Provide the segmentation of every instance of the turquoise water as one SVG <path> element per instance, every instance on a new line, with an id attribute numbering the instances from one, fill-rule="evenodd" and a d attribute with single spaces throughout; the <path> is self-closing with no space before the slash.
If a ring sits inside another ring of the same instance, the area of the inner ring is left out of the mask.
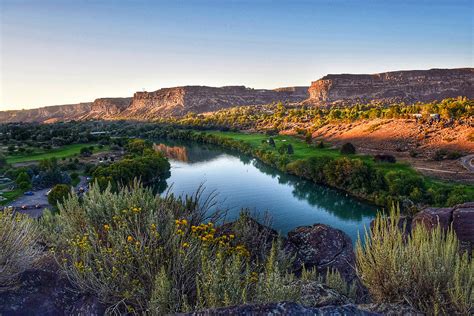
<path id="1" fill-rule="evenodd" d="M 194 194 L 199 186 L 203 185 L 205 189 L 204 196 L 216 193 L 216 208 L 227 210 L 227 219 L 231 220 L 237 217 L 242 208 L 246 208 L 261 219 L 267 211 L 271 218 L 271 224 L 274 229 L 284 234 L 299 226 L 321 223 L 340 229 L 348 234 L 354 242 L 357 238 L 358 231 L 363 234 L 364 226 L 368 226 L 375 215 L 376 210 L 374 206 L 352 198 L 341 192 L 283 173 L 252 158 L 214 146 L 185 142 L 155 141 L 155 148 L 165 153 L 171 161 L 171 177 L 167 179 L 168 190 L 175 195 L 189 195 Z"/>

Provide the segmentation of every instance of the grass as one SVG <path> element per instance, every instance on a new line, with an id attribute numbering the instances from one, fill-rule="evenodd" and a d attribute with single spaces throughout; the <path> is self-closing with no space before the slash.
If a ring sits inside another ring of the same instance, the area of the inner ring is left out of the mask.
<path id="1" fill-rule="evenodd" d="M 74 156 L 80 153 L 81 148 L 89 146 L 95 146 L 94 152 L 101 152 L 106 151 L 110 148 L 107 146 L 105 146 L 101 149 L 96 148 L 97 144 L 89 144 L 86 143 L 82 144 L 74 144 L 62 146 L 61 147 L 49 150 L 44 150 L 30 154 L 23 154 L 11 155 L 7 156 L 7 163 L 13 164 L 16 163 L 28 162 L 37 161 L 45 159 L 49 159 L 54 157 L 59 158 L 66 158 Z"/>
<path id="2" fill-rule="evenodd" d="M 3 193 L 2 196 L 7 199 L 3 201 L 0 201 L 0 205 L 6 205 L 12 201 L 13 201 L 23 194 L 24 191 L 20 189 L 14 189 L 14 190 L 6 192 Z"/>
<path id="3" fill-rule="evenodd" d="M 345 156 L 348 156 L 352 158 L 358 158 L 371 164 L 375 164 L 371 156 L 365 155 L 342 155 L 338 149 L 324 147 L 326 148 L 318 148 L 314 145 L 307 144 L 304 140 L 293 136 L 278 135 L 274 136 L 271 136 L 275 141 L 276 146 L 275 151 L 283 144 L 291 144 L 294 150 L 294 154 L 290 156 L 290 160 L 307 159 L 313 157 L 324 157 L 337 158 Z M 262 144 L 262 141 L 268 140 L 270 136 L 263 134 L 259 134 L 255 133 L 249 134 L 234 132 L 228 132 L 212 131 L 207 133 L 210 134 L 231 138 L 235 140 L 240 140 L 250 144 L 253 148 L 268 149 L 273 149 L 266 145 Z M 377 163 L 377 167 L 385 171 L 389 171 L 393 170 L 400 171 L 406 171 L 418 173 L 405 163 Z"/>
<path id="4" fill-rule="evenodd" d="M 448 189 L 455 187 L 457 184 L 452 183 L 425 176 L 414 169 L 407 163 L 399 162 L 393 163 L 375 162 L 372 156 L 356 154 L 354 155 L 342 155 L 338 149 L 326 147 L 324 148 L 318 148 L 313 144 L 307 144 L 304 140 L 294 136 L 280 135 L 270 136 L 275 140 L 276 148 L 273 148 L 261 142 L 268 140 L 269 136 L 264 134 L 258 133 L 226 132 L 218 131 L 207 131 L 206 133 L 245 142 L 249 144 L 254 148 L 277 151 L 277 148 L 284 144 L 291 144 L 294 150 L 294 154 L 289 156 L 291 161 L 302 159 L 307 159 L 313 157 L 324 157 L 337 158 L 347 156 L 350 158 L 358 158 L 364 161 L 380 170 L 385 174 L 391 171 L 401 171 L 408 175 L 424 177 L 423 178 L 427 188 L 444 188 Z M 470 185 L 464 185 L 467 196 L 474 196 L 474 186 Z M 326 146 L 330 145 L 326 142 Z"/>

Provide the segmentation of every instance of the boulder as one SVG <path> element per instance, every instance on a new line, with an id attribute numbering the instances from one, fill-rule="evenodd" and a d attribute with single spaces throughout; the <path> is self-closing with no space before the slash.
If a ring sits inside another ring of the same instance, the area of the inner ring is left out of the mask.
<path id="1" fill-rule="evenodd" d="M 474 243 L 474 202 L 469 202 L 456 206 L 453 212 L 452 217 L 452 222 L 453 228 L 457 236 L 461 242 L 465 243 L 469 243 L 471 247 Z"/>
<path id="2" fill-rule="evenodd" d="M 452 221 L 453 215 L 453 208 L 433 208 L 429 207 L 431 208 L 426 208 L 416 214 L 413 219 L 412 224 L 413 228 L 419 225 L 424 225 L 426 228 L 431 229 L 435 227 L 439 224 L 446 231 L 450 226 Z"/>
<path id="3" fill-rule="evenodd" d="M 278 239 L 279 235 L 276 231 L 269 227 L 261 224 L 250 216 L 244 214 L 237 220 L 233 222 L 223 224 L 223 225 L 217 228 L 216 236 L 217 236 L 234 234 L 238 243 L 244 245 L 250 252 L 253 259 L 257 259 L 261 261 L 266 257 L 266 255 L 270 250 L 274 241 Z"/>
<path id="4" fill-rule="evenodd" d="M 359 309 L 387 316 L 421 316 L 425 315 L 425 314 L 416 310 L 410 306 L 403 304 L 399 304 L 381 303 L 377 304 L 373 303 L 374 304 L 366 304 L 357 306 Z"/>
<path id="5" fill-rule="evenodd" d="M 263 315 L 317 315 L 326 316 L 347 315 L 364 316 L 381 315 L 379 314 L 362 310 L 351 304 L 339 306 L 329 306 L 318 308 L 307 307 L 291 302 L 281 302 L 277 303 L 257 304 L 250 304 L 220 308 L 210 309 L 198 312 L 194 312 L 184 315 Z"/>
<path id="6" fill-rule="evenodd" d="M 14 290 L 0 293 L 0 315 L 72 315 L 103 315 L 105 311 L 105 307 L 101 304 L 97 298 L 86 294 L 80 294 L 71 290 L 72 286 L 66 278 L 61 276 L 57 271 L 36 269 L 26 271 L 21 275 L 19 287 Z"/>
<path id="7" fill-rule="evenodd" d="M 342 231 L 323 224 L 316 224 L 312 226 L 305 226 L 299 227 L 288 233 L 288 237 L 284 245 L 286 252 L 290 255 L 295 257 L 294 266 L 294 272 L 298 274 L 302 271 L 303 266 L 308 269 L 316 268 L 320 274 L 325 275 L 327 270 L 334 268 L 338 270 L 347 282 L 351 282 L 356 278 L 355 269 L 355 256 L 352 245 L 351 239 Z"/>
<path id="8" fill-rule="evenodd" d="M 319 282 L 315 281 L 305 282 L 300 280 L 296 282 L 302 282 L 302 284 L 294 284 L 297 285 L 301 285 L 301 294 L 300 301 L 304 306 L 313 307 L 321 307 L 331 305 L 344 305 L 348 304 L 353 303 L 350 299 L 334 290 Z"/>

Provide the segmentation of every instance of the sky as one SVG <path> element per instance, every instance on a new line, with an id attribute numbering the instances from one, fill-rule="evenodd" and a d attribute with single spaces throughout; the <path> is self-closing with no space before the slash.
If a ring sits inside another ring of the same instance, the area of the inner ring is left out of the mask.
<path id="1" fill-rule="evenodd" d="M 0 0 L 0 110 L 33 108 L 40 106 L 86 102 L 102 97 L 125 97 L 142 90 L 153 91 L 166 87 L 189 85 L 207 85 L 212 86 L 243 85 L 255 88 L 273 88 L 289 86 L 305 86 L 329 73 L 373 73 L 397 70 L 473 67 L 474 40 L 473 35 L 474 0 L 436 0 L 321 0 L 317 1 L 223 0 L 154 1 L 106 0 L 48 0 L 24 1 Z"/>

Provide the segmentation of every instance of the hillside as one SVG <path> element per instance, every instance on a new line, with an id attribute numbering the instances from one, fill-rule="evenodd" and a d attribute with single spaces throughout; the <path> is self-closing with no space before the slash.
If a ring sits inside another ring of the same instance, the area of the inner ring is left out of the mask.
<path id="1" fill-rule="evenodd" d="M 65 121 L 79 119 L 91 111 L 92 102 L 87 102 L 83 103 L 51 106 L 25 110 L 0 111 L 0 123 L 17 122 L 42 122 L 49 123 L 59 121 Z"/>
<path id="2" fill-rule="evenodd" d="M 359 103 L 372 103 L 389 104 L 397 102 L 413 103 L 418 102 L 429 102 L 450 97 L 463 96 L 474 99 L 474 68 L 460 68 L 458 69 L 442 69 L 398 71 L 367 75 L 342 74 L 338 75 L 331 74 L 313 82 L 310 87 L 290 87 L 274 89 L 254 89 L 243 86 L 210 87 L 206 86 L 185 86 L 161 89 L 151 92 L 136 92 L 132 98 L 100 98 L 92 102 L 39 108 L 37 109 L 0 112 L 0 122 L 52 122 L 57 121 L 99 119 L 105 120 L 124 119 L 149 120 L 183 116 L 189 113 L 206 113 L 237 106 L 260 105 L 278 102 L 315 106 L 352 105 Z"/>
<path id="3" fill-rule="evenodd" d="M 358 75 L 350 74 L 328 75 L 312 83 L 309 89 L 310 98 L 305 102 L 309 104 L 327 105 L 340 103 L 344 104 L 367 103 L 379 103 L 388 104 L 398 102 L 413 103 L 418 101 L 429 102 L 451 97 L 464 96 L 474 99 L 474 68 L 460 68 L 458 69 L 437 69 L 387 72 L 375 74 L 364 74 Z"/>

